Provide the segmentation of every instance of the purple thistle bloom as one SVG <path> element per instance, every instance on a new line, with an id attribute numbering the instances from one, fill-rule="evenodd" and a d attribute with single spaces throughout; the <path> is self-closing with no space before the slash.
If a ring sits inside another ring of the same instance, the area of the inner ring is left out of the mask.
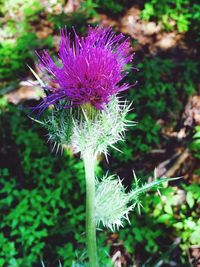
<path id="1" fill-rule="evenodd" d="M 81 105 L 87 103 L 89 103 L 98 109 L 103 109 L 104 105 L 108 103 L 111 96 L 128 89 L 130 87 L 127 83 L 119 84 L 120 82 L 127 74 L 124 70 L 126 64 L 132 60 L 133 54 L 130 53 L 131 49 L 128 38 L 126 40 L 123 34 L 114 35 L 111 28 L 106 28 L 108 29 L 98 27 L 94 28 L 89 27 L 88 34 L 86 37 L 79 37 L 74 30 L 74 36 L 75 40 L 71 44 L 70 35 L 65 28 L 61 30 L 61 41 L 58 55 L 59 57 L 56 63 L 53 61 L 48 52 L 44 51 L 42 55 L 38 55 L 39 59 L 39 69 L 46 74 L 48 87 L 47 88 L 48 94 L 37 108 L 41 110 L 45 109 L 50 105 L 58 103 L 61 100 L 66 100 L 70 101 L 71 105 Z"/>

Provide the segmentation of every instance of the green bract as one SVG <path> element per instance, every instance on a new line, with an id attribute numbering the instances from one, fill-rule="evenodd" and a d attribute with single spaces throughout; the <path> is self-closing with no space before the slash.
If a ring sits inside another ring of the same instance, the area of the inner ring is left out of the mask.
<path id="1" fill-rule="evenodd" d="M 45 121 L 41 122 L 48 131 L 48 135 L 49 141 L 53 143 L 53 147 L 57 150 L 65 145 L 70 145 L 76 153 L 81 152 L 82 155 L 86 150 L 91 150 L 97 153 L 102 153 L 107 154 L 107 150 L 109 146 L 114 147 L 113 145 L 118 141 L 124 139 L 124 133 L 128 127 L 135 124 L 131 121 L 126 120 L 126 116 L 130 109 L 131 105 L 124 101 L 120 101 L 117 97 L 113 97 L 113 98 L 104 110 L 97 110 L 88 105 L 83 105 L 75 109 L 69 108 L 57 107 L 53 109 Z"/>
<path id="2" fill-rule="evenodd" d="M 125 189 L 120 179 L 117 179 L 113 176 L 105 177 L 100 181 L 96 180 L 96 185 L 95 208 L 95 219 L 98 226 L 101 222 L 105 226 L 109 228 L 113 231 L 117 228 L 118 230 L 120 226 L 123 226 L 123 220 L 128 220 L 129 222 L 128 216 L 129 212 L 134 208 L 134 205 L 128 205 L 130 201 L 130 197 L 125 191 Z"/>
<path id="3" fill-rule="evenodd" d="M 92 150 L 96 153 L 103 153 L 107 156 L 107 150 L 109 146 L 114 147 L 113 145 L 117 142 L 124 139 L 124 133 L 128 126 L 132 125 L 134 123 L 127 120 L 126 116 L 130 109 L 131 105 L 127 105 L 127 103 L 122 101 L 120 102 L 118 98 L 114 97 L 112 100 L 104 110 L 98 112 L 94 119 L 89 119 L 87 115 L 83 109 L 84 118 L 85 117 L 82 121 L 78 120 L 73 120 L 73 134 L 71 138 L 71 143 L 76 152 L 80 152 L 83 153 L 88 150 Z"/>

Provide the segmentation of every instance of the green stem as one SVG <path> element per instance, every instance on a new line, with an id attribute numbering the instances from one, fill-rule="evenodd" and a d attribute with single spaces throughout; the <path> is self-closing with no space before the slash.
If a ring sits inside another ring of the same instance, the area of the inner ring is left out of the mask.
<path id="1" fill-rule="evenodd" d="M 84 165 L 85 169 L 86 187 L 86 236 L 87 248 L 89 260 L 89 266 L 92 267 L 98 267 L 97 247 L 96 242 L 96 232 L 95 211 L 95 174 L 94 170 L 95 166 L 95 162 L 96 158 L 93 152 L 89 151 L 88 151 L 83 154 Z"/>

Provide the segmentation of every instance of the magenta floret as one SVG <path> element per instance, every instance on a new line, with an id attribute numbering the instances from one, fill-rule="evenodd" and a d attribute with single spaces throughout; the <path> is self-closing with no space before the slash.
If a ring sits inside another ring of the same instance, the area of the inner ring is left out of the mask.
<path id="1" fill-rule="evenodd" d="M 66 100 L 70 101 L 71 105 L 81 105 L 87 103 L 89 103 L 98 109 L 103 109 L 104 105 L 108 103 L 111 97 L 116 94 L 129 88 L 130 87 L 127 83 L 120 84 L 121 80 L 126 76 L 125 65 L 131 61 L 133 56 L 128 38 L 125 38 L 123 34 L 115 34 L 111 28 L 103 28 L 99 27 L 93 28 L 89 27 L 87 37 L 79 37 L 74 30 L 74 42 L 71 42 L 70 33 L 68 33 L 66 29 L 61 29 L 61 41 L 58 56 L 58 58 L 55 62 L 45 50 L 41 55 L 39 55 L 39 69 L 46 74 L 47 82 L 47 88 L 48 93 L 38 108 L 43 109 L 47 108 L 49 105 L 56 104 L 61 100 Z"/>

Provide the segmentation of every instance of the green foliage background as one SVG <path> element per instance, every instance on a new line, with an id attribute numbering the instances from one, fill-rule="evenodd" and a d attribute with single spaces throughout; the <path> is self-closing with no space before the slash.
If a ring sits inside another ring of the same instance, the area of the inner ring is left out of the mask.
<path id="1" fill-rule="evenodd" d="M 45 13 L 45 7 L 37 0 L 26 1 L 14 0 L 0 1 L 0 16 L 5 19 L 1 22 L 0 67 L 0 153 L 0 267 L 18 267 L 41 266 L 41 259 L 48 266 L 58 266 L 59 258 L 63 266 L 72 266 L 73 262 L 84 260 L 85 239 L 84 234 L 84 208 L 85 188 L 83 163 L 67 149 L 63 156 L 50 153 L 50 145 L 46 143 L 45 132 L 37 124 L 30 122 L 25 109 L 8 104 L 4 94 L 15 88 L 20 78 L 28 75 L 28 69 L 26 64 L 33 66 L 34 50 L 44 48 L 53 49 L 53 36 L 43 39 L 38 38 L 33 27 Z M 141 71 L 137 74 L 131 71 L 127 79 L 132 84 L 138 79 L 139 85 L 128 91 L 128 98 L 134 101 L 135 110 L 129 114 L 129 119 L 139 121 L 138 125 L 127 133 L 126 142 L 119 144 L 122 154 L 111 150 L 111 162 L 110 169 L 117 171 L 121 165 L 123 170 L 127 165 L 130 170 L 139 159 L 145 164 L 145 159 L 150 158 L 150 150 L 169 145 L 161 133 L 162 125 L 157 122 L 162 119 L 166 125 L 176 127 L 179 121 L 188 97 L 197 92 L 199 61 L 191 54 L 185 54 L 179 61 L 172 51 L 153 55 L 143 53 L 137 66 Z M 162 190 L 162 197 L 156 192 L 149 193 L 140 200 L 144 208 L 140 216 L 136 211 L 131 217 L 131 224 L 120 230 L 118 239 L 122 241 L 125 249 L 131 256 L 146 266 L 163 266 L 174 260 L 178 266 L 190 266 L 188 252 L 192 245 L 200 245 L 200 225 L 199 212 L 200 192 L 198 184 L 183 181 L 176 185 Z M 185 33 L 189 47 L 196 49 L 199 39 L 198 29 L 200 20 L 200 9 L 197 1 L 181 0 L 174 2 L 166 0 L 152 0 L 138 3 L 142 11 L 140 16 L 144 20 L 153 20 L 162 25 L 163 31 L 176 31 Z M 123 0 L 114 1 L 89 0 L 83 1 L 79 9 L 71 14 L 49 12 L 44 19 L 53 23 L 54 34 L 60 27 L 65 25 L 69 27 L 75 26 L 79 32 L 84 33 L 91 19 L 97 17 L 100 11 L 114 18 L 122 16 L 130 5 L 129 1 Z M 110 233 L 106 231 L 99 231 L 98 239 L 102 261 L 102 266 L 109 266 L 106 260 L 109 249 L 109 239 Z M 200 159 L 200 130 L 198 126 L 194 130 L 194 140 L 189 140 L 187 144 L 194 158 Z M 143 165 L 139 173 L 145 182 L 149 174 Z M 102 168 L 105 164 L 103 160 L 96 169 L 99 176 L 103 174 Z M 65 2 L 56 0 L 51 9 L 57 4 L 64 6 Z M 183 202 L 179 201 L 180 191 L 184 197 Z M 195 170 L 196 175 L 200 175 L 200 168 Z M 130 186 L 131 178 L 124 181 Z"/>

